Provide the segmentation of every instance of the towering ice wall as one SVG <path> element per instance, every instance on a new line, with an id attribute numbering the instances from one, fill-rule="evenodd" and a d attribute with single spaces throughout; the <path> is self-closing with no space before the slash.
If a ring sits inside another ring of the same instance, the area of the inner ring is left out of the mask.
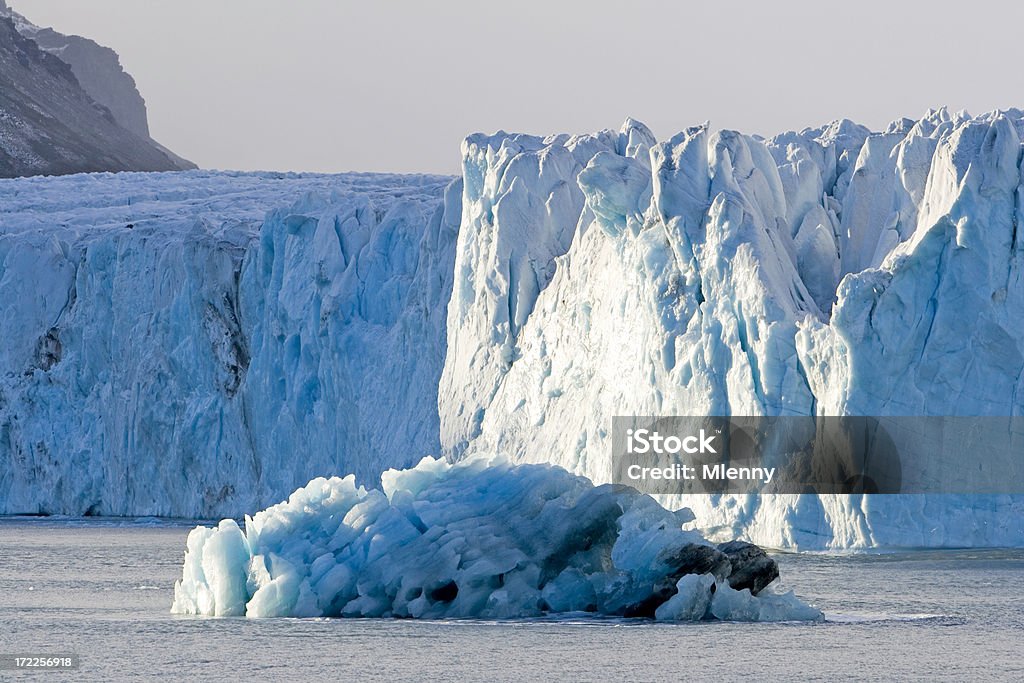
<path id="1" fill-rule="evenodd" d="M 463 145 L 463 179 L 385 176 L 299 176 L 216 174 L 85 176 L 0 182 L 0 440 L 0 511 L 218 516 L 251 512 L 283 498 L 314 476 L 348 474 L 373 487 L 383 469 L 407 467 L 428 453 L 458 460 L 479 452 L 557 465 L 601 483 L 611 480 L 611 422 L 614 415 L 1019 415 L 1022 411 L 1024 285 L 1021 281 L 1021 142 L 1024 114 L 1017 110 L 974 117 L 939 110 L 876 133 L 847 121 L 766 140 L 697 126 L 659 143 L 645 126 L 629 119 L 620 131 L 578 136 L 475 135 Z M 669 506 L 690 506 L 706 534 L 780 547 L 995 545 L 1024 543 L 1024 499 L 1007 496 L 801 496 L 668 497 Z"/>
<path id="2" fill-rule="evenodd" d="M 452 300 L 448 308 L 448 341 L 450 348 L 442 381 L 450 409 L 441 411 L 444 448 L 456 455 L 464 451 L 470 440 L 478 436 L 484 408 L 493 398 L 501 377 L 514 362 L 520 331 L 530 317 L 538 296 L 556 273 L 556 259 L 569 249 L 584 207 L 584 196 L 576 179 L 581 169 L 595 154 L 616 149 L 619 137 L 607 131 L 595 135 L 540 137 L 519 134 L 473 135 L 463 143 L 463 171 L 464 185 L 461 239 L 456 255 Z"/>
<path id="3" fill-rule="evenodd" d="M 515 222 L 536 209 L 536 202 L 522 201 L 494 184 L 486 196 L 469 195 L 456 260 L 463 272 L 488 271 L 493 278 L 470 297 L 453 296 L 449 309 L 449 351 L 440 394 L 442 426 L 472 417 L 477 436 L 468 449 L 497 450 L 523 461 L 554 462 L 599 482 L 611 479 L 610 425 L 614 415 L 1020 415 L 1022 406 L 1021 249 L 1015 232 L 1021 216 L 1021 111 L 973 117 L 939 110 L 918 121 L 899 121 L 881 135 L 847 122 L 766 140 L 698 126 L 657 145 L 644 127 L 628 121 L 615 143 L 569 171 L 585 197 L 581 210 L 573 195 L 546 198 L 546 214 L 570 213 L 577 227 L 566 250 L 546 262 L 535 252 L 534 272 L 553 272 L 530 300 L 524 321 L 490 313 L 517 308 L 518 286 L 501 268 L 517 258 L 511 247 L 480 260 L 478 243 L 502 234 L 503 216 L 510 216 L 521 244 L 545 243 L 551 231 L 536 221 Z M 694 496 L 665 502 L 691 506 L 704 529 L 773 546 L 956 545 L 1019 543 L 1024 536 L 1020 498 L 992 496 Z M 506 167 L 565 154 L 565 139 L 535 140 L 510 162 L 498 151 L 509 147 L 509 137 L 501 134 L 469 144 L 466 166 L 479 176 L 507 177 Z M 467 395 L 457 383 L 468 366 L 486 392 Z M 442 433 L 442 441 L 458 449 L 465 431 Z M 535 197 L 528 183 L 518 197 Z M 504 214 L 487 212 L 499 200 Z"/>
<path id="4" fill-rule="evenodd" d="M 424 453 L 438 452 L 437 386 L 444 355 L 444 310 L 450 294 L 453 246 L 459 220 L 461 188 L 446 178 L 359 175 L 303 176 L 198 173 L 117 175 L 0 181 L 0 325 L 5 341 L 0 356 L 0 513 L 38 513 L 195 516 L 235 515 L 269 505 L 315 476 L 349 471 L 372 483 L 387 466 L 417 462 Z"/>

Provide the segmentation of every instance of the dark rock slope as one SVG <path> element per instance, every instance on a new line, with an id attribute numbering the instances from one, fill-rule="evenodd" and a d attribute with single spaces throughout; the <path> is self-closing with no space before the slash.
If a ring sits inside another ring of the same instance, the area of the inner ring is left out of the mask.
<path id="1" fill-rule="evenodd" d="M 61 174 L 98 171 L 159 171 L 188 169 L 196 166 L 168 151 L 149 137 L 145 104 L 130 75 L 124 72 L 115 52 L 86 39 L 37 28 L 12 11 L 0 0 L 0 177 Z"/>

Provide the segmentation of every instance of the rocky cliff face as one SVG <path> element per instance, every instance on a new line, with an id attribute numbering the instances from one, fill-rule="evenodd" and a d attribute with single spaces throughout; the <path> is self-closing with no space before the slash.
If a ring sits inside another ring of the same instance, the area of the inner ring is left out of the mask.
<path id="1" fill-rule="evenodd" d="M 194 168 L 193 164 L 171 153 L 149 137 L 145 104 L 131 76 L 124 71 L 115 52 L 88 39 L 76 36 L 65 36 L 52 30 L 36 27 L 0 1 L 0 177 L 65 174 L 78 172 L 135 170 L 158 171 Z"/>
<path id="2" fill-rule="evenodd" d="M 150 137 L 145 101 L 139 92 L 133 77 L 124 70 L 116 52 L 89 39 L 78 36 L 66 36 L 47 27 L 35 31 L 29 36 L 44 50 L 58 57 L 69 65 L 82 88 L 97 102 L 109 110 L 120 125 L 144 139 Z"/>

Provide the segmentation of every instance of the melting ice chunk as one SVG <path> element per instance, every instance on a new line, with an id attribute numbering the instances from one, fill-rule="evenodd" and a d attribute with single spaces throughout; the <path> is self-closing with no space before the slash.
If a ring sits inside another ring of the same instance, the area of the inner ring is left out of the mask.
<path id="1" fill-rule="evenodd" d="M 458 618 L 517 618 L 572 611 L 676 620 L 714 618 L 752 620 L 821 619 L 821 613 L 793 598 L 759 591 L 778 574 L 774 563 L 754 546 L 718 548 L 682 525 L 694 519 L 688 510 L 670 511 L 631 488 L 613 485 L 593 486 L 589 480 L 550 465 L 512 465 L 499 458 L 476 457 L 454 464 L 425 457 L 415 468 L 384 472 L 381 491 L 356 486 L 354 477 L 315 479 L 284 502 L 246 519 L 244 531 L 230 519 L 213 528 L 198 527 L 189 534 L 182 579 L 176 584 L 173 613 L 206 615 Z"/>

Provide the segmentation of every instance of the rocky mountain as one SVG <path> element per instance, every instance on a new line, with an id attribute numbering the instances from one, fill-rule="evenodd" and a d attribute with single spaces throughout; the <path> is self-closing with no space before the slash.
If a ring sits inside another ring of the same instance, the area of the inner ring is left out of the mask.
<path id="1" fill-rule="evenodd" d="M 150 138 L 145 105 L 132 77 L 123 70 L 116 52 L 80 36 L 66 36 L 48 28 L 38 28 L 0 0 L 0 177 L 61 174 L 98 171 L 161 171 L 194 168 L 194 164 L 177 156 Z"/>

